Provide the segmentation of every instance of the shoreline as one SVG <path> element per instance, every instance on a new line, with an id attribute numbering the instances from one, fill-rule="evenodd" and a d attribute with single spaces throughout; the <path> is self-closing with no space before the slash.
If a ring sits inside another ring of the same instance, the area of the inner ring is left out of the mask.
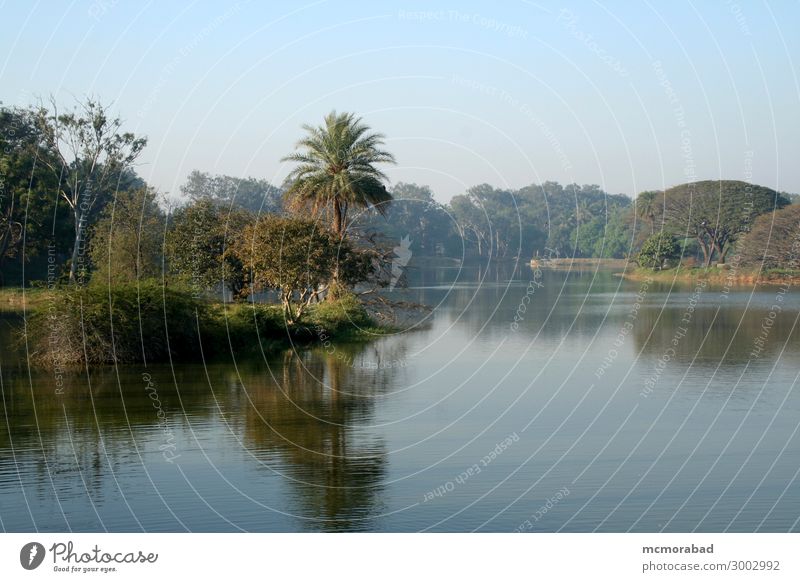
<path id="1" fill-rule="evenodd" d="M 705 281 L 714 284 L 745 286 L 772 285 L 800 285 L 800 271 L 789 272 L 773 271 L 761 271 L 749 269 L 736 270 L 722 267 L 694 268 L 679 267 L 656 271 L 639 267 L 629 271 L 614 273 L 614 275 L 632 281 L 642 281 L 649 278 L 654 281 L 670 282 L 674 281 L 687 282 Z"/>

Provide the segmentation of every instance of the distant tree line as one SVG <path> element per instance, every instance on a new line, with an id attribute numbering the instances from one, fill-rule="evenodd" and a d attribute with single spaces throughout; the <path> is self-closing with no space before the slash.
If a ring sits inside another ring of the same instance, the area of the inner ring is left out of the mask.
<path id="1" fill-rule="evenodd" d="M 181 203 L 174 207 L 135 173 L 135 165 L 147 140 L 124 130 L 123 122 L 98 101 L 88 100 L 64 111 L 53 100 L 27 108 L 0 107 L 0 274 L 4 285 L 20 284 L 24 266 L 27 279 L 44 279 L 55 271 L 60 281 L 81 284 L 92 280 L 115 284 L 156 277 L 203 292 L 225 289 L 235 298 L 271 288 L 288 297 L 273 269 L 287 268 L 287 262 L 270 263 L 269 254 L 283 248 L 286 257 L 307 251 L 305 261 L 320 270 L 305 269 L 289 295 L 300 304 L 286 307 L 295 314 L 330 281 L 383 283 L 389 276 L 381 266 L 391 261 L 393 247 L 403 238 L 415 257 L 443 256 L 464 259 L 528 260 L 535 256 L 635 258 L 644 246 L 648 266 L 663 266 L 689 256 L 706 266 L 733 258 L 745 265 L 796 268 L 797 206 L 789 204 L 796 196 L 740 181 L 705 181 L 639 194 L 636 199 L 603 191 L 599 186 L 546 182 L 512 190 L 480 184 L 442 204 L 428 187 L 404 182 L 385 188 L 386 177 L 375 165 L 394 161 L 392 155 L 380 149 L 383 136 L 371 132 L 352 114 L 330 114 L 321 127 L 306 126 L 296 152 L 284 159 L 298 164 L 285 183 L 278 187 L 265 180 L 191 172 L 181 190 Z"/>

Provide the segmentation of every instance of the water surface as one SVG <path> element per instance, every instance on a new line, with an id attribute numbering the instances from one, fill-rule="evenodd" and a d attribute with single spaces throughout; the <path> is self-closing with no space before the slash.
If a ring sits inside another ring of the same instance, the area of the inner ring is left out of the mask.
<path id="1" fill-rule="evenodd" d="M 0 422 L 0 524 L 5 531 L 791 531 L 799 530 L 800 396 L 796 388 L 800 350 L 796 325 L 800 304 L 798 291 L 776 287 L 731 289 L 625 281 L 607 271 L 545 271 L 499 266 L 414 271 L 409 288 L 396 294 L 434 307 L 424 323 L 409 332 L 365 343 L 281 352 L 260 360 L 233 358 L 203 363 L 94 368 L 67 375 L 59 388 L 54 373 L 33 369 L 9 348 L 8 328 L 18 322 L 7 316 L 0 320 L 2 399 Z"/>

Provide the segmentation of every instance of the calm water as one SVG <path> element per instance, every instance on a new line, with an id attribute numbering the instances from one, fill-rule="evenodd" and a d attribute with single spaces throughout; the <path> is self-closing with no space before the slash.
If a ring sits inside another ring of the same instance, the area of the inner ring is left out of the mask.
<path id="1" fill-rule="evenodd" d="M 96 369 L 66 378 L 59 396 L 53 375 L 34 370 L 7 349 L 2 352 L 2 415 L 0 419 L 0 525 L 7 531 L 326 531 L 337 530 L 396 531 L 783 531 L 800 529 L 800 393 L 796 386 L 800 349 L 796 327 L 800 293 L 777 288 L 725 290 L 623 281 L 610 273 L 544 271 L 540 277 L 525 269 L 441 269 L 417 272 L 403 296 L 435 307 L 423 327 L 367 344 L 276 354 L 264 360 Z M 0 318 L 1 339 L 14 321 Z"/>

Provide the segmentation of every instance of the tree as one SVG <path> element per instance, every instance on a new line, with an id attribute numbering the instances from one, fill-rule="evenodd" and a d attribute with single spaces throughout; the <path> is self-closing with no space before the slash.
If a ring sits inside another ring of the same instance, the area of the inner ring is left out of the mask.
<path id="1" fill-rule="evenodd" d="M 415 256 L 433 256 L 449 250 L 460 255 L 461 249 L 455 225 L 443 206 L 435 200 L 429 187 L 400 182 L 390 191 L 393 199 L 384 220 L 379 220 L 380 216 L 377 212 L 364 211 L 350 221 L 350 237 L 354 230 L 380 233 L 397 245 L 404 237 L 409 240 Z"/>
<path id="2" fill-rule="evenodd" d="M 385 215 L 392 198 L 382 182 L 389 180 L 375 165 L 381 163 L 396 163 L 393 155 L 381 149 L 384 142 L 384 135 L 370 132 L 370 128 L 352 113 L 337 114 L 334 110 L 325 117 L 324 125 L 317 127 L 306 125 L 302 126 L 308 135 L 296 143 L 297 152 L 283 158 L 283 161 L 300 163 L 290 174 L 288 180 L 290 184 L 285 195 L 296 208 L 310 207 L 315 216 L 323 212 L 332 213 L 332 227 L 335 234 L 341 238 L 345 237 L 348 225 L 348 213 L 351 208 L 373 208 Z"/>
<path id="3" fill-rule="evenodd" d="M 190 201 L 195 202 L 206 199 L 216 202 L 222 206 L 242 208 L 257 213 L 264 213 L 269 212 L 278 213 L 282 212 L 282 191 L 265 180 L 253 178 L 238 178 L 226 175 L 214 175 L 194 170 L 189 175 L 185 184 L 181 185 L 181 193 L 188 197 Z"/>
<path id="4" fill-rule="evenodd" d="M 21 201 L 31 186 L 35 175 L 35 147 L 36 143 L 35 130 L 26 111 L 2 108 L 0 112 L 0 281 L 2 281 L 2 267 L 6 259 L 15 257 L 23 234 L 24 211 L 21 207 Z"/>
<path id="5" fill-rule="evenodd" d="M 636 216 L 640 218 L 649 225 L 650 235 L 655 234 L 657 218 L 663 215 L 663 209 L 664 199 L 662 191 L 643 191 L 637 197 L 635 201 L 635 208 Z"/>
<path id="6" fill-rule="evenodd" d="M 159 276 L 162 271 L 164 224 L 165 218 L 157 203 L 155 190 L 149 188 L 142 188 L 119 193 L 112 204 L 107 205 L 95 226 L 90 245 L 90 259 L 95 269 L 91 281 L 106 282 L 110 284 L 130 283 Z"/>
<path id="7" fill-rule="evenodd" d="M 739 242 L 736 249 L 740 256 L 742 264 L 768 269 L 775 268 L 800 269 L 800 205 L 792 204 L 772 213 L 767 213 L 760 216 L 755 220 L 753 227 Z"/>
<path id="8" fill-rule="evenodd" d="M 321 293 L 328 289 L 338 262 L 350 254 L 349 244 L 333 232 L 308 219 L 278 217 L 273 215 L 267 215 L 246 226 L 237 241 L 234 252 L 242 262 L 249 276 L 250 291 L 278 290 L 286 320 L 290 325 L 298 322 L 309 305 L 320 298 Z"/>
<path id="9" fill-rule="evenodd" d="M 640 266 L 655 269 L 661 269 L 670 261 L 677 260 L 680 256 L 680 248 L 675 239 L 671 234 L 665 232 L 661 232 L 651 236 L 645 241 L 640 250 L 637 257 L 637 261 Z"/>
<path id="10" fill-rule="evenodd" d="M 720 264 L 724 263 L 726 256 L 738 237 L 748 231 L 758 215 L 785 206 L 789 202 L 774 190 L 740 181 L 730 181 L 722 180 L 690 183 L 668 189 L 665 193 L 665 217 L 667 227 L 678 237 L 691 237 L 696 240 L 703 253 L 705 266 L 710 266 L 715 256 Z"/>
<path id="11" fill-rule="evenodd" d="M 243 266 L 237 254 L 233 253 L 231 249 L 236 239 L 240 236 L 245 226 L 254 220 L 254 214 L 241 209 L 223 209 L 215 202 L 204 198 L 178 209 L 171 218 L 171 224 L 167 234 L 167 254 L 170 272 L 193 289 L 195 296 L 221 285 L 230 290 L 235 297 L 240 297 L 245 289 L 244 273 Z"/>
<path id="12" fill-rule="evenodd" d="M 132 133 L 121 131 L 122 123 L 120 118 L 109 118 L 108 107 L 90 98 L 68 113 L 59 113 L 55 100 L 51 98 L 50 108 L 41 105 L 36 113 L 36 125 L 47 153 L 41 159 L 57 179 L 59 194 L 71 209 L 74 226 L 74 239 L 69 276 L 72 283 L 83 277 L 86 267 L 83 257 L 92 212 L 103 197 L 117 191 L 120 181 L 146 145 L 146 138 L 138 138 Z"/>
<path id="13" fill-rule="evenodd" d="M 480 257 L 484 256 L 484 250 L 488 250 L 490 227 L 485 214 L 475 203 L 469 195 L 457 195 L 450 200 L 450 212 L 455 218 L 459 233 L 464 243 L 474 247 Z"/>

